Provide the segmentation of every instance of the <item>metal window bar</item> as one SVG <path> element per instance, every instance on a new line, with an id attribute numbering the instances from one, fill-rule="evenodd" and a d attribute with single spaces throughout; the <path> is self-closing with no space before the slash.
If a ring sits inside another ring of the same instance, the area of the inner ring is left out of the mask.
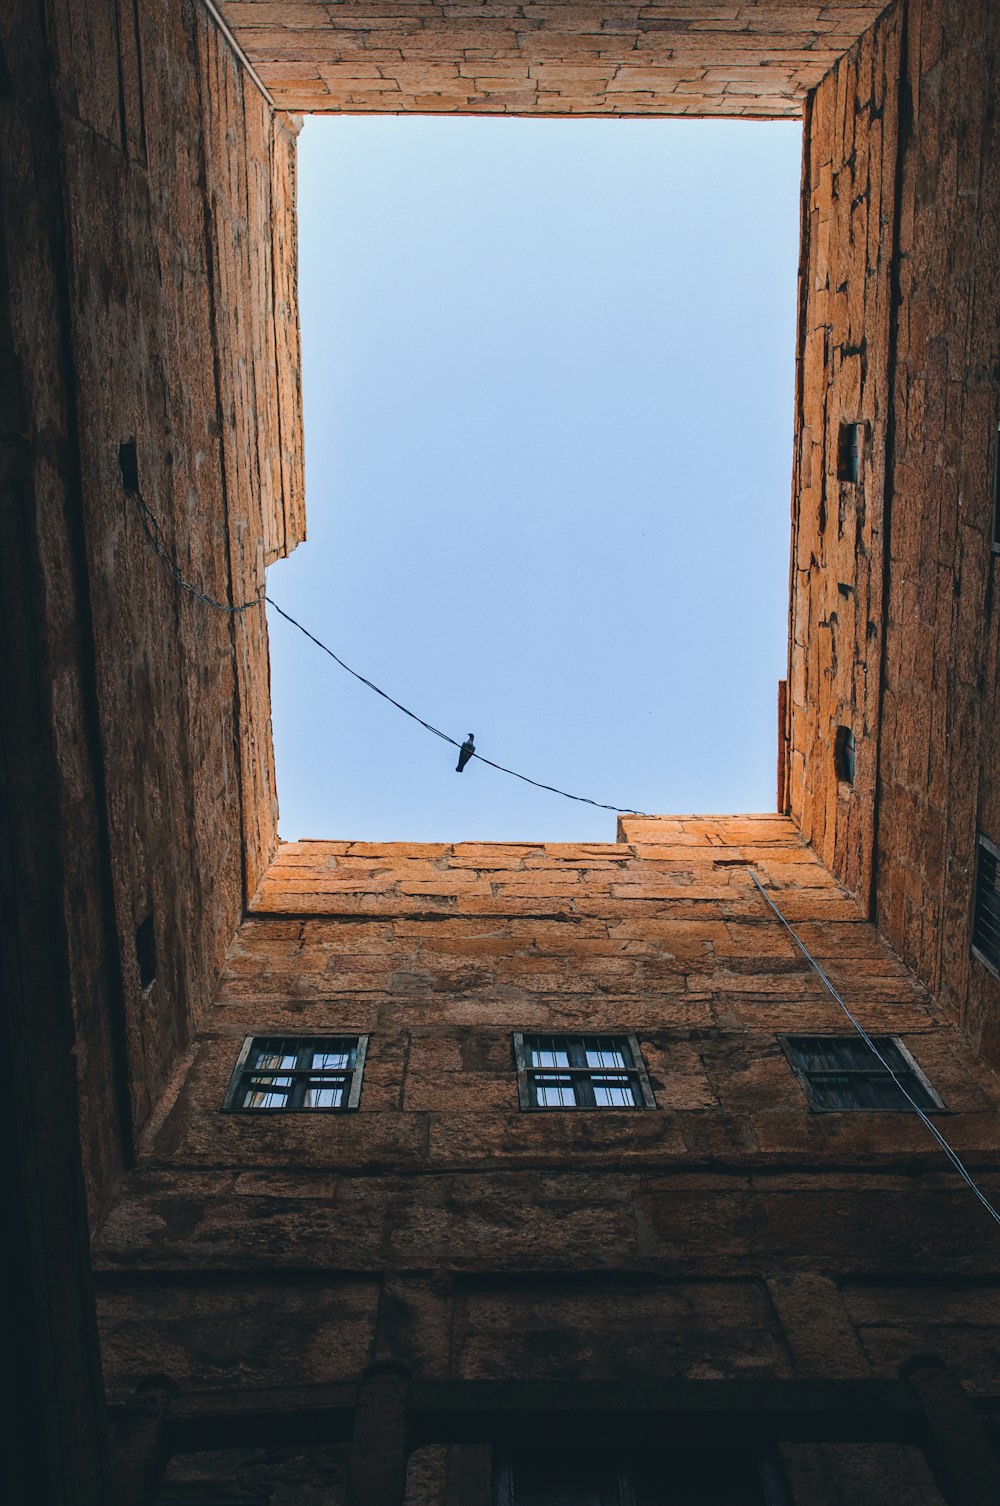
<path id="1" fill-rule="evenodd" d="M 981 833 L 977 841 L 977 859 L 972 941 L 972 952 L 995 973 L 1000 973 L 1000 850 Z"/>
<path id="2" fill-rule="evenodd" d="M 873 1037 L 878 1057 L 862 1037 L 790 1036 L 781 1040 L 794 1071 L 802 1084 L 811 1109 L 818 1111 L 905 1111 L 912 1107 L 907 1094 L 925 1110 L 939 1110 L 944 1106 L 901 1042 L 892 1037 Z"/>
<path id="3" fill-rule="evenodd" d="M 614 1036 L 527 1035 L 515 1034 L 515 1048 L 520 1104 L 523 1109 L 654 1109 L 656 1105 L 637 1041 L 632 1035 Z"/>
<path id="4" fill-rule="evenodd" d="M 236 1066 L 223 1108 L 243 1112 L 341 1112 L 358 1108 L 367 1036 L 349 1037 L 248 1037 Z"/>

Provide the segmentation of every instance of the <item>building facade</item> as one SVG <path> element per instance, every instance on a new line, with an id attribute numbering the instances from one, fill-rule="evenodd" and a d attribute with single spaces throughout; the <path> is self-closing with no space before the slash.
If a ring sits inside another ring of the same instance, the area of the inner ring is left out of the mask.
<path id="1" fill-rule="evenodd" d="M 12 1501 L 383 1506 L 658 1506 L 662 1502 L 984 1506 L 1000 1498 L 1000 1260 L 996 1226 L 879 1063 L 768 902 L 769 897 L 992 1203 L 998 1204 L 997 691 L 999 203 L 996 145 L 1000 14 L 988 0 L 895 0 L 890 4 L 412 4 L 69 0 L 5 14 L 0 75 L 4 551 L 0 563 L 9 680 L 3 721 L 3 985 L 10 1235 L 3 1250 L 10 1332 L 3 1464 Z M 566 845 L 277 843 L 262 570 L 305 536 L 293 214 L 297 110 L 803 116 L 805 134 L 788 679 L 781 701 L 776 815 L 622 818 L 617 843 Z M 215 601 L 246 609 L 222 612 L 179 588 L 164 555 Z"/>

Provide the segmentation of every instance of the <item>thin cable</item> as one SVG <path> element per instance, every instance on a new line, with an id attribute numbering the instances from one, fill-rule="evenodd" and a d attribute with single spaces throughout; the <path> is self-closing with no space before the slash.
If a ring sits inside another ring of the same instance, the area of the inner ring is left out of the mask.
<path id="1" fill-rule="evenodd" d="M 349 666 L 325 644 L 277 604 L 270 596 L 265 594 L 264 600 L 284 618 L 333 659 L 345 671 L 433 734 L 457 748 L 462 747 L 461 743 L 434 726 L 400 703 L 371 681 Z M 576 795 L 551 785 L 542 783 L 496 763 L 477 752 L 473 752 L 472 757 L 501 772 L 531 785 L 571 800 L 622 814 L 642 816 L 644 812 L 618 805 L 608 804 Z"/>
<path id="2" fill-rule="evenodd" d="M 900 1091 L 943 1151 L 954 1168 L 993 1219 L 1000 1225 L 1000 1213 L 986 1197 L 961 1158 L 909 1091 L 896 1071 L 879 1050 L 874 1041 L 852 1012 L 821 966 L 813 957 L 794 929 L 771 898 L 752 870 L 746 870 L 772 911 L 789 933 L 810 966 L 858 1033 L 893 1080 Z"/>
<path id="3" fill-rule="evenodd" d="M 555 793 L 571 800 L 623 814 L 645 816 L 644 812 L 620 806 L 602 803 L 589 798 L 570 794 L 556 787 L 536 781 L 513 770 L 504 767 L 474 752 L 473 757 L 493 768 L 538 788 Z"/>
<path id="4" fill-rule="evenodd" d="M 146 537 L 157 555 L 163 560 L 176 584 L 203 604 L 232 615 L 240 614 L 261 605 L 264 598 L 263 585 L 257 596 L 243 603 L 235 605 L 219 601 L 205 593 L 184 578 L 178 565 L 166 546 L 158 520 L 152 512 L 138 489 L 126 488 L 126 492 L 135 500 Z"/>
<path id="5" fill-rule="evenodd" d="M 233 615 L 245 612 L 266 602 L 286 620 L 331 658 L 347 673 L 434 735 L 459 749 L 462 744 L 412 711 L 346 663 L 331 649 L 282 608 L 267 594 L 263 584 L 257 597 L 236 605 L 222 602 L 208 595 L 185 579 L 176 561 L 166 546 L 158 520 L 149 508 L 139 489 L 126 488 L 127 493 L 135 500 L 146 537 L 156 553 L 163 561 L 176 584 L 202 604 Z M 572 794 L 557 787 L 537 781 L 473 752 L 473 757 L 498 771 L 538 788 L 577 802 L 623 814 L 643 816 L 644 812 L 623 806 L 608 804 Z"/>
<path id="6" fill-rule="evenodd" d="M 264 600 L 284 618 L 337 663 L 345 671 L 433 734 L 456 747 L 462 746 L 459 742 L 420 717 L 390 696 L 379 687 L 344 662 L 338 655 L 283 609 L 265 592 Z"/>

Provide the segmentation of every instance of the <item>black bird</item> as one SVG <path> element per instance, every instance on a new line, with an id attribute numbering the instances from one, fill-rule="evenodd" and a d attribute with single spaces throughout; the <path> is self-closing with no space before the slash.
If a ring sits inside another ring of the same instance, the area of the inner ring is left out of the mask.
<path id="1" fill-rule="evenodd" d="M 475 750 L 474 741 L 474 734 L 470 732 L 460 748 L 458 762 L 455 771 L 461 773 L 473 755 Z"/>

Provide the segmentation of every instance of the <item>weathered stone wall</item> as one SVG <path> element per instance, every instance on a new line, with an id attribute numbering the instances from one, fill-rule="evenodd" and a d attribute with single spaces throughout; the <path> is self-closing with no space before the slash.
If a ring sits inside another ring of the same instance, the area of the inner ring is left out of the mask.
<path id="1" fill-rule="evenodd" d="M 3 1111 L 6 1228 L 1 1275 L 7 1300 L 0 1486 L 4 1500 L 107 1506 L 109 1495 L 103 1391 L 89 1268 L 89 1220 L 100 1216 L 213 986 L 245 901 L 276 843 L 263 609 L 233 621 L 182 596 L 151 549 L 119 473 L 119 445 L 136 441 L 140 486 L 186 576 L 225 601 L 256 593 L 264 561 L 292 548 L 303 528 L 295 289 L 294 130 L 265 103 L 200 3 L 12 3 L 0 15 L 0 490 L 4 530 L 0 583 L 4 678 L 0 748 L 0 1043 L 6 1072 Z M 140 988 L 135 929 L 152 916 L 157 980 Z"/>
<path id="2" fill-rule="evenodd" d="M 582 115 L 698 115 L 779 117 L 799 115 L 805 95 L 878 16 L 885 0 L 843 0 L 837 4 L 790 4 L 777 0 L 614 4 L 553 0 L 481 4 L 474 0 L 344 0 L 333 6 L 317 0 L 224 0 L 220 7 L 239 42 L 280 105 L 300 111 Z"/>
<path id="3" fill-rule="evenodd" d="M 294 547 L 303 527 L 295 285 L 294 130 L 265 101 L 203 7 L 190 1 L 122 10 L 113 4 L 56 5 L 38 63 L 40 143 L 11 159 L 7 256 L 11 266 L 8 362 L 20 388 L 11 426 L 32 457 L 12 483 L 38 570 L 15 583 L 40 627 L 41 683 L 45 682 L 57 779 L 64 903 L 71 948 L 84 1151 L 95 1207 L 118 1171 L 212 990 L 226 946 L 275 844 L 275 797 L 270 740 L 267 641 L 263 607 L 235 616 L 203 606 L 177 587 L 151 546 L 119 475 L 119 445 L 136 441 L 140 487 L 186 577 L 224 603 L 256 596 L 266 562 Z M 140 988 L 135 930 L 150 915 L 155 936 L 156 982 Z M 28 80 L 26 30 L 8 42 L 8 68 Z"/>
<path id="4" fill-rule="evenodd" d="M 800 301 L 796 379 L 797 419 L 793 483 L 788 790 L 789 807 L 822 860 L 867 905 L 873 879 L 874 820 L 879 728 L 886 434 L 890 421 L 889 335 L 891 314 L 903 9 L 895 4 L 811 97 L 804 135 Z M 862 423 L 860 474 L 856 482 L 838 479 L 840 426 Z M 854 785 L 839 780 L 834 765 L 835 736 L 840 724 L 853 729 L 857 750 Z"/>
<path id="5" fill-rule="evenodd" d="M 997 600 L 1000 557 L 990 551 L 996 435 L 1000 404 L 995 335 L 1000 324 L 1000 141 L 997 105 L 1000 58 L 1000 12 L 992 3 L 932 3 L 910 4 L 906 45 L 910 116 L 900 188 L 899 305 L 895 328 L 889 573 L 879 774 L 877 916 L 883 932 L 994 1063 L 1000 1061 L 1000 981 L 970 955 L 976 830 L 1000 841 L 1000 611 Z"/>
<path id="6" fill-rule="evenodd" d="M 239 933 L 190 1069 L 102 1234 L 99 1270 L 106 1373 L 115 1398 L 152 1367 L 203 1393 L 354 1382 L 372 1360 L 402 1360 L 424 1379 L 551 1381 L 895 1376 L 899 1363 L 921 1347 L 944 1354 L 971 1388 L 991 1397 L 1000 1315 L 993 1289 L 995 1250 L 986 1220 L 910 1114 L 811 1114 L 778 1042 L 781 1031 L 850 1029 L 748 878 L 752 866 L 869 1028 L 901 1034 L 947 1105 L 947 1134 L 996 1188 L 997 1084 L 819 863 L 788 817 L 765 817 L 625 819 L 619 845 L 298 843 L 282 846 Z M 639 1038 L 657 1098 L 656 1112 L 525 1113 L 518 1109 L 511 1036 L 517 1030 L 633 1031 Z M 370 1032 L 360 1111 L 340 1116 L 224 1114 L 219 1109 L 245 1034 Z"/>
<path id="7" fill-rule="evenodd" d="M 1000 824 L 997 748 L 998 621 L 995 600 L 998 557 L 990 551 L 993 463 L 1000 400 L 994 350 L 1000 312 L 996 268 L 1000 248 L 996 102 L 1000 12 L 986 1 L 910 0 L 895 6 L 816 91 L 807 126 L 791 619 L 789 808 L 825 861 L 868 906 L 880 929 L 992 1061 L 1000 1060 L 1000 983 L 970 952 L 976 829 L 997 840 Z M 837 481 L 838 425 L 855 420 L 865 425 L 860 483 Z M 857 739 L 857 772 L 853 790 L 835 777 L 832 742 L 838 725 L 851 724 Z"/>

